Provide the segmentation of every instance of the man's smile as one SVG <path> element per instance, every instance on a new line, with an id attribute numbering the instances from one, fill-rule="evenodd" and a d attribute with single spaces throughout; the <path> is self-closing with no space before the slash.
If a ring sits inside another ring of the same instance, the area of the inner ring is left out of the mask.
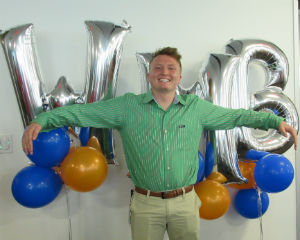
<path id="1" fill-rule="evenodd" d="M 158 80 L 161 82 L 170 82 L 170 80 L 165 78 L 163 78 Z"/>

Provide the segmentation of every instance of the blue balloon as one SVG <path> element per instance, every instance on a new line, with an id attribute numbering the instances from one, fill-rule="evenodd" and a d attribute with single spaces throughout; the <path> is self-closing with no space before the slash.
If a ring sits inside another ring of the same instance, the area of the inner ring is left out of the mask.
<path id="1" fill-rule="evenodd" d="M 262 190 L 266 192 L 275 193 L 280 192 L 284 190 L 292 183 L 294 176 L 294 170 L 292 165 L 288 159 L 281 155 L 277 154 L 268 154 L 259 160 L 256 164 L 254 171 L 254 178 L 257 184 Z"/>
<path id="2" fill-rule="evenodd" d="M 82 146 L 86 146 L 89 140 L 90 132 L 90 128 L 88 127 L 82 127 L 80 131 L 79 138 L 81 142 L 81 144 Z"/>
<path id="3" fill-rule="evenodd" d="M 271 109 L 275 115 L 279 115 L 279 111 L 276 109 Z"/>
<path id="4" fill-rule="evenodd" d="M 196 183 L 197 183 L 203 180 L 204 176 L 204 170 L 205 166 L 204 168 L 205 163 L 204 158 L 200 151 L 198 151 L 198 155 L 199 167 L 197 177 Z"/>
<path id="5" fill-rule="evenodd" d="M 36 140 L 33 141 L 33 154 L 28 154 L 29 159 L 37 165 L 43 167 L 51 167 L 56 166 L 61 163 L 69 151 L 70 145 L 70 140 L 69 136 L 67 132 L 64 128 L 60 128 L 45 132 L 40 132 Z"/>
<path id="6" fill-rule="evenodd" d="M 208 141 L 206 146 L 205 161 L 205 177 L 209 176 L 213 169 L 214 163 L 214 150 L 212 144 L 209 142 Z"/>
<path id="7" fill-rule="evenodd" d="M 113 142 L 112 133 L 112 129 L 109 129 L 109 149 L 111 157 L 111 159 L 114 159 Z"/>
<path id="8" fill-rule="evenodd" d="M 246 218 L 252 219 L 257 218 L 261 216 L 267 211 L 269 204 L 269 198 L 267 193 L 265 192 L 261 192 L 260 196 L 260 200 L 259 201 L 259 196 L 257 190 L 255 189 L 246 189 L 244 190 L 239 190 L 236 195 L 235 197 L 234 204 L 235 208 L 240 215 Z"/>
<path id="9" fill-rule="evenodd" d="M 62 187 L 63 183 L 59 176 L 55 172 L 55 171 L 49 168 L 46 168 L 33 165 L 34 166 L 29 166 L 19 171 L 13 180 L 11 188 L 14 197 L 17 202 L 26 207 L 31 208 L 36 208 L 44 206 L 50 203 L 56 198 L 60 191 Z"/>
<path id="10" fill-rule="evenodd" d="M 252 149 L 250 149 L 246 154 L 246 159 L 251 160 L 258 160 L 263 157 L 271 153 L 267 152 L 261 151 L 259 151 Z"/>

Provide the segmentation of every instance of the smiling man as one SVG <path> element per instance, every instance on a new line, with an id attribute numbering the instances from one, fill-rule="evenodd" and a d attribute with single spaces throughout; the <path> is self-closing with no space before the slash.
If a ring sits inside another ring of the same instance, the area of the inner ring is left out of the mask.
<path id="1" fill-rule="evenodd" d="M 152 92 L 156 100 L 160 101 L 164 103 L 162 107 L 166 110 L 169 106 L 173 100 L 175 96 L 175 91 L 181 80 L 181 71 L 180 56 L 175 49 L 167 48 L 155 54 L 150 64 L 150 70 L 148 75 L 148 79 L 150 83 L 152 88 Z M 165 50 L 166 56 L 164 53 Z"/>
<path id="2" fill-rule="evenodd" d="M 114 99 L 81 105 L 75 105 L 57 108 L 49 112 L 40 114 L 25 130 L 22 143 L 25 153 L 32 153 L 32 142 L 37 136 L 40 130 L 44 129 L 69 125 L 74 126 L 104 128 L 114 128 L 119 131 L 123 142 L 125 158 L 135 189 L 130 203 L 132 240 L 162 240 L 166 230 L 170 240 L 199 240 L 199 208 L 201 204 L 193 188 L 193 184 L 196 182 L 198 169 L 198 147 L 203 130 L 212 130 L 229 129 L 242 126 L 265 129 L 271 128 L 278 129 L 285 137 L 288 132 L 293 136 L 296 149 L 297 143 L 297 137 L 296 130 L 284 122 L 282 118 L 273 114 L 241 109 L 225 109 L 203 100 L 194 95 L 176 95 L 176 88 L 181 80 L 181 57 L 178 53 L 176 48 L 167 47 L 156 51 L 150 64 L 150 70 L 148 77 L 152 89 L 144 94 L 136 95 L 129 93 Z"/>

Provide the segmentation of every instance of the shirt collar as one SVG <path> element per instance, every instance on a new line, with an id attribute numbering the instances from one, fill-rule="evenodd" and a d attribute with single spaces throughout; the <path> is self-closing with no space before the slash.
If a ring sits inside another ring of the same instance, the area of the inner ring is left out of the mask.
<path id="1" fill-rule="evenodd" d="M 152 101 L 152 100 L 156 102 L 156 101 L 151 90 L 151 88 L 144 96 L 143 100 L 141 101 L 144 103 L 148 103 Z M 181 95 L 178 95 L 177 92 L 173 101 L 174 105 L 175 104 L 181 103 L 182 105 L 186 105 L 186 102 Z"/>

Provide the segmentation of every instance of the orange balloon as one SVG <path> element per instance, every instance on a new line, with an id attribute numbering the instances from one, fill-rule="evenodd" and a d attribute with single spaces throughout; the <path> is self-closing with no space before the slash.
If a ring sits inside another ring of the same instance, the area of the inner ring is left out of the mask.
<path id="1" fill-rule="evenodd" d="M 92 136 L 89 140 L 87 144 L 87 146 L 94 148 L 99 151 L 102 152 L 100 144 L 97 138 L 98 137 Z"/>
<path id="2" fill-rule="evenodd" d="M 61 173 L 60 174 L 62 179 L 67 186 L 76 191 L 82 192 L 86 192 L 91 191 L 99 187 L 104 181 L 107 175 L 108 171 L 108 167 L 107 162 L 103 154 L 95 149 L 90 147 L 79 147 L 72 151 L 68 154 L 61 164 L 60 169 Z"/>
<path id="3" fill-rule="evenodd" d="M 200 217 L 204 219 L 210 220 L 218 218 L 224 215 L 227 211 L 230 205 L 231 199 L 230 201 L 230 196 L 229 192 L 225 186 L 220 183 L 216 181 L 209 180 L 205 180 L 194 185 L 195 190 L 200 199 L 202 203 L 202 204 L 199 210 Z"/>
<path id="4" fill-rule="evenodd" d="M 224 183 L 228 180 L 227 179 L 224 175 L 219 172 L 213 172 L 205 179 L 210 180 L 216 181 L 220 183 Z"/>
<path id="5" fill-rule="evenodd" d="M 238 162 L 240 170 L 242 176 L 248 179 L 248 183 L 234 184 L 229 184 L 228 186 L 238 189 L 248 189 L 255 188 L 256 183 L 254 177 L 254 169 L 256 165 L 256 163 L 250 162 L 246 162 L 240 161 Z"/>
<path id="6" fill-rule="evenodd" d="M 77 147 L 71 146 L 69 150 L 69 153 L 73 151 L 77 148 L 79 147 Z"/>

